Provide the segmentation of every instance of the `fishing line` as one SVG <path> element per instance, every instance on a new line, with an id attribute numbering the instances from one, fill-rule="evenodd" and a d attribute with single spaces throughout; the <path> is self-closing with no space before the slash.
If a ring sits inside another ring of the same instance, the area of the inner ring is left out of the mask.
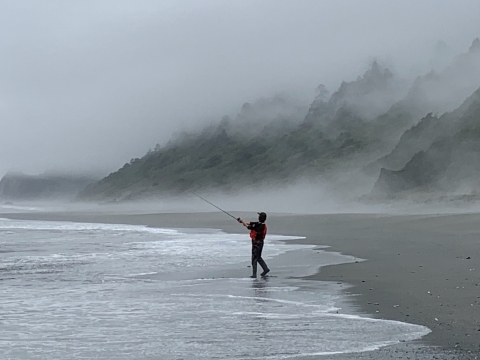
<path id="1" fill-rule="evenodd" d="M 226 211 L 217 206 L 204 198 L 197 194 L 193 192 L 190 192 L 194 195 L 198 197 L 209 204 L 213 206 L 224 213 L 236 220 L 238 221 L 237 218 L 232 215 Z"/>

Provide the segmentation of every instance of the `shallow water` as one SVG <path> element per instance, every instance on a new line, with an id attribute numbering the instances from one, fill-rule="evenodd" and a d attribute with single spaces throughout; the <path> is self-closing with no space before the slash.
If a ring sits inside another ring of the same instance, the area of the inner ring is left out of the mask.
<path id="1" fill-rule="evenodd" d="M 267 261 L 273 269 L 271 278 L 248 279 L 249 243 L 247 235 L 228 234 L 215 230 L 182 230 L 149 228 L 143 226 L 7 220 L 0 219 L 0 278 L 3 289 L 1 300 L 0 352 L 8 359 L 270 359 L 293 358 L 308 354 L 331 354 L 364 351 L 399 342 L 419 338 L 430 331 L 425 327 L 398 322 L 380 320 L 344 313 L 338 307 L 342 300 L 341 285 L 324 282 L 300 280 L 296 276 L 304 275 L 321 265 L 352 261 L 350 257 L 320 251 L 310 246 L 295 245 L 278 241 L 292 238 L 269 235 L 264 250 Z"/>

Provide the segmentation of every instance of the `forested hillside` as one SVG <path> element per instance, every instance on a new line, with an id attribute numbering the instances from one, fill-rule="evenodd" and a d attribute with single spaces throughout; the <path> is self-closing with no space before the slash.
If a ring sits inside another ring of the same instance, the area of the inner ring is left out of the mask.
<path id="1" fill-rule="evenodd" d="M 307 108 L 288 98 L 279 96 L 244 105 L 235 118 L 224 117 L 218 124 L 207 127 L 202 131 L 182 135 L 173 139 L 165 146 L 158 146 L 139 159 L 133 159 L 120 169 L 86 188 L 80 195 L 80 199 L 99 200 L 122 200 L 202 189 L 213 189 L 221 191 L 265 183 L 284 184 L 299 178 L 308 178 L 321 183 L 331 171 L 348 176 L 357 170 L 371 178 L 372 196 L 377 198 L 407 195 L 414 189 L 424 192 L 458 192 L 460 188 L 470 192 L 479 188 L 480 182 L 472 181 L 479 170 L 470 164 L 480 159 L 480 140 L 477 136 L 480 126 L 479 88 L 480 84 L 480 42 L 477 38 L 466 53 L 459 56 L 445 70 L 420 76 L 410 86 L 374 61 L 368 70 L 354 81 L 344 82 L 331 96 L 323 85 L 318 86 L 313 103 Z"/>

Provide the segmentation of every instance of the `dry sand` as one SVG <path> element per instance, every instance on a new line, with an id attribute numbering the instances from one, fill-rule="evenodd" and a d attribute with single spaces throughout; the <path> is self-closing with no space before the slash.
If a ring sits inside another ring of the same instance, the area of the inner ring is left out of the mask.
<path id="1" fill-rule="evenodd" d="M 480 214 L 396 216 L 361 214 L 309 215 L 292 215 L 270 214 L 267 222 L 270 233 L 305 236 L 301 243 L 331 246 L 327 250 L 355 256 L 367 260 L 354 263 L 324 267 L 316 274 L 308 277 L 313 280 L 340 281 L 354 285 L 347 290 L 353 304 L 359 312 L 382 318 L 424 325 L 433 331 L 412 347 L 406 344 L 359 356 L 341 357 L 354 359 L 376 358 L 447 359 L 480 359 Z M 230 232 L 242 232 L 245 228 L 221 213 L 173 214 L 151 214 L 29 213 L 1 215 L 8 218 L 134 224 L 141 224 L 159 227 L 190 228 L 215 228 Z M 438 353 L 422 348 L 424 343 L 444 349 Z M 255 214 L 234 213 L 242 218 L 254 220 Z"/>

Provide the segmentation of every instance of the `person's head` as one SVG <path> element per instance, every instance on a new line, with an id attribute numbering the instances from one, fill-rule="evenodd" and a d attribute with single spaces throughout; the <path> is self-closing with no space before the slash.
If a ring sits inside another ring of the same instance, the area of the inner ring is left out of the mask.
<path id="1" fill-rule="evenodd" d="M 259 222 L 265 222 L 267 217 L 267 214 L 264 212 L 259 212 L 258 214 L 258 218 Z"/>

